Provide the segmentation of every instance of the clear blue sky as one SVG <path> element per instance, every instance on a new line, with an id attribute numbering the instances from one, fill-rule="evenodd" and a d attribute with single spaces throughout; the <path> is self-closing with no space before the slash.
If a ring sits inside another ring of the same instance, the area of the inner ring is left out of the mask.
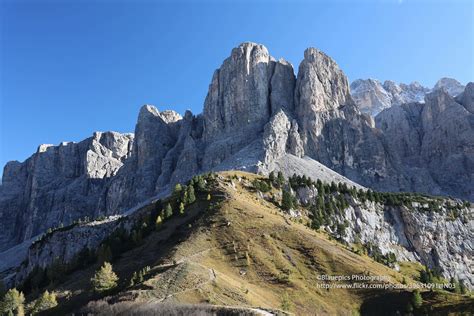
<path id="1" fill-rule="evenodd" d="M 275 58 L 285 57 L 297 67 L 302 58 L 304 49 L 310 46 L 320 48 L 335 59 L 351 80 L 368 77 L 406 82 L 417 81 L 430 87 L 442 76 L 454 77 L 463 83 L 474 80 L 474 8 L 472 0 L 420 1 L 411 0 L 349 1 L 263 1 L 256 3 L 252 1 L 110 1 L 44 1 L 0 0 L 1 41 L 0 46 L 0 121 L 1 127 L 0 166 L 11 160 L 24 160 L 42 143 L 57 144 L 62 141 L 78 141 L 89 136 L 96 130 L 113 130 L 123 132 L 133 132 L 139 108 L 144 103 L 154 104 L 161 110 L 170 108 L 182 113 L 188 108 L 200 114 L 212 73 L 230 53 L 231 49 L 243 41 L 264 43 Z"/>

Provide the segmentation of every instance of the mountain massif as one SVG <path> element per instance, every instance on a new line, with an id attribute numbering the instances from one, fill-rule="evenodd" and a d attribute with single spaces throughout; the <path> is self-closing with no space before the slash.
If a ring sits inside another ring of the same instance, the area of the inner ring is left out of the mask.
<path id="1" fill-rule="evenodd" d="M 266 175 L 280 171 L 287 178 L 295 174 L 363 192 L 415 192 L 449 197 L 411 198 L 383 195 L 370 198 L 352 197 L 346 194 L 338 215 L 324 225 L 333 233 L 339 224 L 345 226 L 346 233 L 338 238 L 348 244 L 376 245 L 382 255 L 394 254 L 400 260 L 420 263 L 441 273 L 444 277 L 462 280 L 470 289 L 474 284 L 472 268 L 473 248 L 473 209 L 466 200 L 474 201 L 474 82 L 461 87 L 446 79 L 441 80 L 432 91 L 414 83 L 408 86 L 385 82 L 383 87 L 376 81 L 355 81 L 350 88 L 347 78 L 333 59 L 315 48 L 307 48 L 296 75 L 292 65 L 286 61 L 274 59 L 263 45 L 245 42 L 232 50 L 231 54 L 213 74 L 202 114 L 195 115 L 189 111 L 182 116 L 172 110 L 161 111 L 148 104 L 140 109 L 134 133 L 97 132 L 91 137 L 78 143 L 62 143 L 57 146 L 41 144 L 35 154 L 22 163 L 14 161 L 5 165 L 0 192 L 0 270 L 10 285 L 21 284 L 36 267 L 45 268 L 59 258 L 69 261 L 84 249 L 96 249 L 118 226 L 119 218 L 131 216 L 138 210 L 170 194 L 177 183 L 183 183 L 196 175 L 212 171 L 240 170 Z M 319 191 L 310 185 L 298 191 L 295 187 L 288 190 L 299 199 L 298 205 L 311 205 Z M 98 218 L 107 218 L 99 225 L 95 222 L 69 230 L 64 227 Z M 46 243 L 32 243 L 47 231 Z M 383 109 L 374 119 L 369 113 Z M 323 204 L 334 199 L 323 195 Z M 315 214 L 308 217 L 313 222 Z"/>
<path id="2" fill-rule="evenodd" d="M 414 191 L 474 200 L 474 143 L 473 84 L 468 84 L 464 92 L 455 99 L 442 88 L 426 95 L 426 102 L 405 106 L 391 107 L 374 121 L 370 116 L 361 112 L 351 96 L 347 78 L 333 59 L 315 48 L 306 49 L 296 77 L 291 64 L 283 60 L 275 60 L 264 46 L 245 42 L 232 50 L 231 55 L 213 75 L 202 114 L 194 115 L 188 111 L 183 117 L 172 111 L 158 111 L 155 107 L 147 105 L 141 108 L 134 134 L 96 133 L 90 138 L 78 143 L 63 143 L 58 146 L 41 145 L 36 153 L 24 162 L 10 162 L 5 166 L 0 191 L 0 250 L 5 250 L 37 235 L 51 227 L 69 223 L 79 218 L 122 213 L 144 201 L 167 190 L 176 183 L 189 179 L 192 175 L 206 171 L 236 169 L 266 173 L 281 169 L 285 174 L 302 173 L 315 177 L 320 171 L 342 180 L 333 171 L 361 185 L 383 191 Z"/>

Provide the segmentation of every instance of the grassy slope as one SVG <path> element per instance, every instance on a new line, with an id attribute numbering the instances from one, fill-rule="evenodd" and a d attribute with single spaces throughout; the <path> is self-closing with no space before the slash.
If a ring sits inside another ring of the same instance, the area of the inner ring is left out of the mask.
<path id="1" fill-rule="evenodd" d="M 400 282 L 404 277 L 395 271 L 364 256 L 354 254 L 336 241 L 329 240 L 325 234 L 316 232 L 299 223 L 288 220 L 276 206 L 259 198 L 257 194 L 236 180 L 230 183 L 230 175 L 237 175 L 252 179 L 255 175 L 237 172 L 224 172 L 225 179 L 219 181 L 220 185 L 211 193 L 213 198 L 210 202 L 201 198 L 188 209 L 186 217 L 174 219 L 166 224 L 164 229 L 147 237 L 142 246 L 125 253 L 113 263 L 114 269 L 122 280 L 119 292 L 109 297 L 110 302 L 124 301 L 149 302 L 205 303 L 235 306 L 254 306 L 271 309 L 279 309 L 285 296 L 289 298 L 292 312 L 298 315 L 334 314 L 347 315 L 356 314 L 362 304 L 367 314 L 374 311 L 366 303 L 379 301 L 397 305 L 408 298 L 406 293 L 375 290 L 320 289 L 316 287 L 318 274 L 349 275 L 366 273 L 389 276 L 391 282 Z M 96 267 L 90 267 L 68 276 L 66 282 L 56 289 L 64 294 L 69 293 L 69 299 L 62 298 L 61 308 L 53 311 L 62 313 L 76 309 L 95 297 L 89 290 L 89 281 Z M 129 287 L 128 282 L 133 272 L 150 265 L 152 270 L 147 274 L 144 283 Z M 398 297 L 395 301 L 381 299 L 380 295 Z M 433 298 L 432 304 L 439 304 L 439 299 Z"/>

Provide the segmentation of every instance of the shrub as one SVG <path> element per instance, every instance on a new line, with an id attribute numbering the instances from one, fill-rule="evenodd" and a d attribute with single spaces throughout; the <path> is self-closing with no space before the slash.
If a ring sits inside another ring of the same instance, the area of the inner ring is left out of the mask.
<path id="1" fill-rule="evenodd" d="M 102 292 L 107 291 L 116 287 L 117 286 L 118 276 L 114 273 L 111 263 L 105 262 L 101 268 L 97 271 L 91 281 L 94 291 L 98 292 Z"/>
<path id="2" fill-rule="evenodd" d="M 281 306 L 280 306 L 282 310 L 286 311 L 290 311 L 292 307 L 292 303 L 289 296 L 287 292 L 284 292 L 281 299 Z"/>

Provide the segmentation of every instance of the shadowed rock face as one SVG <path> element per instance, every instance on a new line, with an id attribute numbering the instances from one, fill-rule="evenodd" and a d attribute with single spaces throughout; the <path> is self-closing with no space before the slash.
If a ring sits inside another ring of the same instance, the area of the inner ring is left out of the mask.
<path id="1" fill-rule="evenodd" d="M 143 201 L 166 191 L 177 182 L 183 182 L 195 174 L 211 170 L 239 169 L 267 173 L 274 169 L 291 170 L 314 175 L 318 161 L 354 181 L 381 190 L 419 191 L 474 199 L 472 179 L 473 169 L 472 123 L 473 85 L 469 84 L 463 94 L 454 99 L 440 92 L 427 98 L 426 104 L 405 105 L 391 108 L 377 117 L 377 129 L 370 115 L 362 114 L 351 97 L 346 76 L 332 59 L 317 49 L 306 49 L 296 79 L 292 65 L 283 60 L 275 60 L 264 46 L 252 43 L 244 43 L 232 50 L 231 55 L 214 74 L 204 104 L 204 113 L 196 116 L 188 111 L 183 117 L 172 111 L 159 111 L 149 104 L 141 108 L 134 134 L 99 133 L 77 144 L 70 143 L 57 146 L 40 146 L 39 151 L 23 163 L 11 162 L 6 165 L 0 190 L 0 250 L 6 249 L 61 223 L 67 224 L 79 218 L 123 213 Z M 321 178 L 349 181 L 321 170 Z M 447 128 L 437 128 L 442 123 L 448 124 Z M 447 117 L 451 123 L 441 122 Z"/>
<path id="2" fill-rule="evenodd" d="M 458 196 L 474 200 L 474 115 L 468 111 L 469 99 L 460 98 L 466 105 L 456 102 L 445 90 L 441 89 L 426 95 L 424 104 L 416 103 L 405 104 L 400 106 L 394 106 L 380 113 L 376 118 L 376 124 L 383 132 L 387 140 L 389 150 L 410 176 L 409 180 L 411 184 L 410 189 L 434 194 Z M 465 90 L 465 96 L 469 95 L 472 84 L 471 82 Z"/>
<path id="3" fill-rule="evenodd" d="M 100 209 L 98 202 L 103 190 L 104 185 L 116 174 L 130 155 L 133 142 L 133 134 L 121 134 L 113 132 L 102 133 L 96 132 L 94 136 L 79 143 L 63 143 L 59 146 L 43 145 L 39 146 L 38 151 L 23 163 L 15 162 L 9 162 L 4 169 L 2 185 L 0 187 L 0 249 L 5 249 L 22 241 L 43 232 L 50 227 L 68 223 L 78 218 L 98 216 Z"/>

